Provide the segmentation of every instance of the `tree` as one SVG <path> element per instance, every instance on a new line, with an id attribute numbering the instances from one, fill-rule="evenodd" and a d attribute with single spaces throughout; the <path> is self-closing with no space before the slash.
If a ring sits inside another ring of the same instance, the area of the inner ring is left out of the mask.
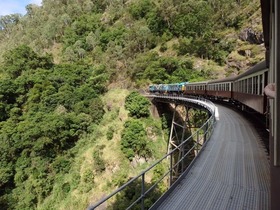
<path id="1" fill-rule="evenodd" d="M 124 130 L 122 131 L 121 148 L 126 157 L 131 161 L 137 154 L 140 158 L 141 157 L 147 158 L 151 156 L 151 152 L 148 145 L 147 136 L 146 132 L 141 121 L 136 119 L 132 119 L 132 120 L 127 121 L 124 126 Z"/>
<path id="2" fill-rule="evenodd" d="M 150 113 L 149 111 L 149 107 L 150 103 L 148 99 L 141 95 L 137 92 L 132 92 L 126 97 L 125 102 L 125 108 L 129 111 L 130 115 L 130 116 L 138 118 L 144 117 L 148 117 Z"/>
<path id="3" fill-rule="evenodd" d="M 51 56 L 47 55 L 48 56 L 40 56 L 35 53 L 31 48 L 25 45 L 21 45 L 21 46 L 9 51 L 4 54 L 4 71 L 6 71 L 12 78 L 16 78 L 20 76 L 23 71 L 29 71 L 32 69 L 34 70 L 38 68 L 42 68 L 49 69 L 53 67 L 53 64 Z"/>

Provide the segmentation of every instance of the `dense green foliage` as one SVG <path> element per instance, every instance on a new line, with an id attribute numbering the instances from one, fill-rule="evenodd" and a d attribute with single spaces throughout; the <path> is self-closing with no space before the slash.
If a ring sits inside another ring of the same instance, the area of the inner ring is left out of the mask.
<path id="1" fill-rule="evenodd" d="M 127 158 L 132 161 L 135 156 L 142 157 L 146 158 L 151 157 L 151 151 L 149 143 L 147 138 L 147 134 L 143 124 L 139 118 L 145 118 L 149 117 L 150 113 L 149 109 L 150 105 L 149 100 L 135 91 L 133 91 L 126 97 L 125 102 L 125 107 L 129 112 L 130 116 L 137 119 L 130 119 L 125 122 L 123 132 L 122 130 L 121 148 Z"/>
<path id="2" fill-rule="evenodd" d="M 110 73 L 110 81 L 114 82 L 128 75 L 132 81 L 141 86 L 149 82 L 172 82 L 181 78 L 180 81 L 209 79 L 209 74 L 201 73 L 194 68 L 185 68 L 180 65 L 184 61 L 186 56 L 192 56 L 214 61 L 219 65 L 224 66 L 228 56 L 238 45 L 234 33 L 238 31 L 250 16 L 259 10 L 256 1 L 216 0 L 205 1 L 189 0 L 174 1 L 168 0 L 135 0 L 131 1 L 121 0 L 102 1 L 98 0 L 64 1 L 57 1 L 45 0 L 42 8 L 30 3 L 26 8 L 28 13 L 24 16 L 16 14 L 0 17 L 0 40 L 4 42 L 0 43 L 0 49 L 8 49 L 16 43 L 29 45 L 37 52 L 43 53 L 46 48 L 50 49 L 55 45 L 56 60 L 72 63 L 80 62 L 99 64 L 104 64 Z M 170 54 L 177 63 L 176 68 L 171 71 L 163 65 L 161 59 L 170 59 Z M 146 60 L 144 69 L 135 67 L 141 58 Z M 229 36 L 225 36 L 224 30 L 228 30 Z M 153 49 L 157 46 L 161 46 L 159 51 Z M 201 69 L 205 72 L 208 69 Z M 247 10 L 242 13 L 242 9 Z"/>
<path id="3" fill-rule="evenodd" d="M 144 117 L 148 117 L 150 113 L 149 110 L 150 103 L 148 99 L 138 93 L 139 92 L 134 91 L 127 96 L 125 102 L 125 107 L 129 112 L 130 116 L 138 118 Z"/>
<path id="4" fill-rule="evenodd" d="M 66 173 L 70 166 L 71 154 L 67 151 L 72 148 L 82 135 L 90 130 L 91 125 L 100 121 L 103 115 L 103 105 L 98 95 L 101 90 L 96 88 L 96 83 L 93 83 L 95 77 L 100 76 L 98 71 L 86 65 L 69 64 L 65 65 L 54 65 L 49 56 L 45 57 L 40 57 L 27 46 L 21 46 L 6 53 L 2 72 L 6 75 L 4 80 L 0 80 L 1 92 L 0 96 L 1 110 L 0 134 L 1 166 L 0 181 L 1 191 L 0 206 L 19 209 L 28 209 L 33 208 L 47 196 L 48 196 L 52 189 L 52 184 L 57 173 Z M 105 167 L 98 163 L 100 170 Z M 13 199 L 19 202 L 13 203 Z M 96 154 L 97 161 L 99 156 Z"/>
<path id="5" fill-rule="evenodd" d="M 127 158 L 131 161 L 135 156 L 147 158 L 151 156 L 151 152 L 149 148 L 149 142 L 148 144 L 147 134 L 141 121 L 136 119 L 132 119 L 132 120 L 127 121 L 124 126 L 124 129 L 122 133 L 121 148 Z"/>

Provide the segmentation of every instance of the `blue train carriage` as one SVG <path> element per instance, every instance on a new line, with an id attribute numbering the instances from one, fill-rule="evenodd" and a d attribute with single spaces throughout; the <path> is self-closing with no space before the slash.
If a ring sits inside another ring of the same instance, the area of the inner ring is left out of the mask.
<path id="1" fill-rule="evenodd" d="M 151 84 L 153 85 L 149 85 L 149 93 L 155 93 L 155 85 Z"/>
<path id="2" fill-rule="evenodd" d="M 157 87 L 157 93 L 162 94 L 167 94 L 168 90 L 168 85 L 166 84 L 158 84 Z"/>
<path id="3" fill-rule="evenodd" d="M 185 83 L 175 83 L 173 84 L 168 84 L 167 87 L 168 85 L 168 90 L 167 90 L 169 94 L 182 94 L 184 91 L 185 87 Z"/>
<path id="4" fill-rule="evenodd" d="M 233 81 L 235 77 L 234 75 L 234 77 L 230 77 L 222 79 L 212 80 L 214 81 L 209 81 L 207 85 L 207 94 L 209 98 L 225 100 L 223 99 L 232 99 Z"/>
<path id="5" fill-rule="evenodd" d="M 180 93 L 183 94 L 184 94 L 186 90 L 186 85 L 190 83 L 188 82 L 182 82 L 180 83 L 179 84 Z"/>
<path id="6" fill-rule="evenodd" d="M 264 88 L 267 84 L 268 72 L 265 61 L 263 61 L 252 67 L 244 73 L 236 77 L 233 83 L 233 97 L 235 101 L 238 101 L 247 106 L 259 112 L 260 113 L 264 114 L 266 111 L 267 98 L 264 95 Z"/>
<path id="7" fill-rule="evenodd" d="M 159 91 L 159 85 L 157 84 L 152 84 L 150 85 L 149 86 L 149 93 L 158 93 Z"/>
<path id="8" fill-rule="evenodd" d="M 204 82 L 200 82 L 186 83 L 185 86 L 185 94 L 194 95 L 200 95 L 205 96 L 206 94 L 206 88 L 208 81 L 202 81 Z"/>

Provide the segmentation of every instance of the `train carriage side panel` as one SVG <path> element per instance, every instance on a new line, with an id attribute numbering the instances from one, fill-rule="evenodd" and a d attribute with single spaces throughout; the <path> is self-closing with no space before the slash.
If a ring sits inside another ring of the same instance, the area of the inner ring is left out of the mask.
<path id="1" fill-rule="evenodd" d="M 211 81 L 207 84 L 207 94 L 210 98 L 214 98 L 219 99 L 217 98 L 224 99 L 231 99 L 232 97 L 232 89 L 233 77 L 229 77 L 229 78 L 222 79 Z"/>
<path id="2" fill-rule="evenodd" d="M 260 113 L 264 114 L 266 111 L 266 97 L 263 92 L 264 88 L 267 83 L 267 74 L 268 70 L 266 67 L 265 62 L 261 62 L 253 67 L 243 74 L 239 76 L 235 79 L 234 84 L 233 97 L 235 101 L 238 101 L 243 104 L 255 110 Z"/>
<path id="3" fill-rule="evenodd" d="M 185 85 L 185 94 L 190 95 L 205 96 L 206 94 L 206 88 L 207 82 L 203 81 L 205 82 L 199 82 L 189 83 Z"/>

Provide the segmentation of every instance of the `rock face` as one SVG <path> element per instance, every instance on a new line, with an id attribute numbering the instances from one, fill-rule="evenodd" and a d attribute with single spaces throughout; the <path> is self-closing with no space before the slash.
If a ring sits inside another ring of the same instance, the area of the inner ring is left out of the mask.
<path id="1" fill-rule="evenodd" d="M 239 35 L 239 37 L 242 41 L 246 41 L 250 43 L 251 44 L 260 44 L 264 42 L 263 33 L 258 31 L 255 31 L 251 28 L 245 28 L 244 31 L 243 29 Z"/>

